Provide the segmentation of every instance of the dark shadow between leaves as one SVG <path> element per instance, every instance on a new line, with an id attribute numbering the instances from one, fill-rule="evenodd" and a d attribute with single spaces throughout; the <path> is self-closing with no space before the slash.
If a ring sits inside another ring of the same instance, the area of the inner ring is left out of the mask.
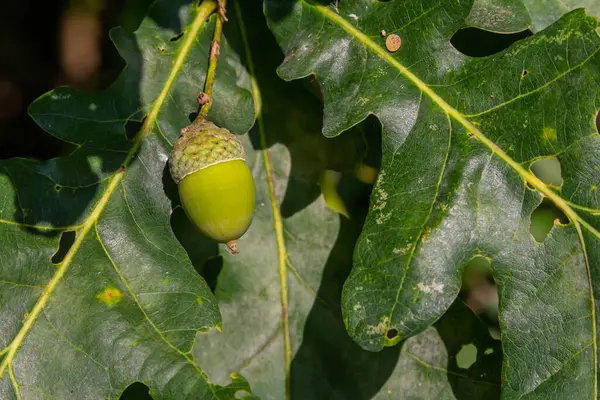
<path id="1" fill-rule="evenodd" d="M 265 0 L 265 8 L 268 18 L 276 22 L 281 20 L 290 14 L 296 2 L 295 0 Z M 333 4 L 339 0 L 310 0 L 311 3 L 326 5 Z"/>
<path id="2" fill-rule="evenodd" d="M 168 2 L 155 1 L 150 8 L 147 16 L 155 21 L 160 27 L 174 31 L 174 36 L 182 32 L 181 22 L 178 14 L 171 11 L 191 3 L 198 4 L 198 1 L 182 0 L 173 0 Z"/>
<path id="3" fill-rule="evenodd" d="M 364 350 L 350 338 L 343 323 L 340 300 L 343 285 L 352 267 L 352 258 L 354 245 L 359 236 L 366 213 L 371 186 L 362 183 L 347 173 L 340 182 L 338 188 L 351 216 L 351 221 L 340 216 L 340 231 L 323 272 L 323 276 L 317 295 L 322 301 L 315 301 L 306 321 L 302 343 L 292 362 L 291 369 L 291 389 L 292 399 L 326 399 L 334 397 L 358 399 L 369 399 L 379 392 L 392 373 L 398 361 L 402 345 L 384 348 L 381 352 L 376 353 Z"/>
<path id="4" fill-rule="evenodd" d="M 476 316 L 472 312 L 461 299 L 457 299 L 440 320 L 434 325 L 446 347 L 448 354 L 447 376 L 457 400 L 487 399 L 500 399 L 502 353 L 501 341 L 492 338 L 485 323 Z"/>

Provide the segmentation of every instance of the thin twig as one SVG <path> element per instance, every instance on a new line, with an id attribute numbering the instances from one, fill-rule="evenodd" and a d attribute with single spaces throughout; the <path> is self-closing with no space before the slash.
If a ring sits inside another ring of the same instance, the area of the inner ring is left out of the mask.
<path id="1" fill-rule="evenodd" d="M 199 94 L 198 98 L 201 108 L 197 116 L 191 126 L 182 131 L 183 133 L 193 126 L 197 125 L 204 121 L 213 103 L 213 88 L 218 58 L 220 54 L 220 42 L 222 31 L 223 23 L 226 18 L 224 13 L 226 0 L 218 0 L 217 2 L 219 7 L 217 13 L 215 25 L 215 29 L 209 57 L 209 64 L 204 87 L 204 91 Z"/>

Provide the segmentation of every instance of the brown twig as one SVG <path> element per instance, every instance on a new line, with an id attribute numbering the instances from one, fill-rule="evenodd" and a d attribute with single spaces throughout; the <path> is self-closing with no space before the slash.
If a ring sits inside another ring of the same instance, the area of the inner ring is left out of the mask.
<path id="1" fill-rule="evenodd" d="M 228 20 L 225 15 L 225 6 L 226 0 L 217 0 L 218 10 L 215 25 L 215 29 L 209 57 L 209 64 L 203 91 L 199 93 L 198 100 L 201 108 L 197 116 L 190 126 L 183 129 L 181 133 L 184 134 L 205 120 L 212 105 L 213 99 L 213 88 L 217 64 L 220 53 L 220 42 L 222 31 L 224 21 Z"/>

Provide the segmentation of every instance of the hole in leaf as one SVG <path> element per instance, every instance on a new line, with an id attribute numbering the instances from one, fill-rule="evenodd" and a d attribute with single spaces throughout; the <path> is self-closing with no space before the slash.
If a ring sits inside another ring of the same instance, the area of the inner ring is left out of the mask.
<path id="1" fill-rule="evenodd" d="M 122 400 L 153 400 L 149 393 L 149 388 L 145 384 L 138 382 L 134 382 L 126 388 L 124 392 L 121 395 L 119 399 Z"/>
<path id="2" fill-rule="evenodd" d="M 462 346 L 460 351 L 456 355 L 456 361 L 459 368 L 464 369 L 468 369 L 475 363 L 477 359 L 477 355 L 478 351 L 476 346 L 471 343 Z"/>
<path id="3" fill-rule="evenodd" d="M 244 390 L 239 390 L 235 392 L 235 399 L 243 399 L 250 396 L 250 395 L 251 394 Z"/>
<path id="4" fill-rule="evenodd" d="M 531 164 L 530 169 L 532 173 L 546 184 L 553 186 L 558 188 L 562 186 L 563 182 L 561 171 L 561 166 L 559 160 L 555 157 L 545 157 L 537 160 Z"/>
<path id="5" fill-rule="evenodd" d="M 180 39 L 183 35 L 184 34 L 183 31 L 178 34 L 174 36 L 169 39 L 170 42 L 175 42 Z"/>
<path id="6" fill-rule="evenodd" d="M 54 264 L 58 264 L 63 261 L 64 258 L 70 249 L 74 242 L 76 236 L 75 231 L 66 231 L 62 233 L 61 238 L 59 243 L 59 247 L 55 254 L 51 258 L 51 262 Z"/>
<path id="7" fill-rule="evenodd" d="M 546 238 L 552 229 L 555 223 L 567 224 L 570 222 L 567 216 L 548 199 L 544 199 L 540 205 L 534 210 L 531 216 L 530 227 L 530 232 L 537 242 L 541 243 L 545 241 Z"/>
<path id="8" fill-rule="evenodd" d="M 128 140 L 133 140 L 137 134 L 141 129 L 143 122 L 143 121 L 139 122 L 141 121 L 128 120 L 125 125 L 125 133 Z"/>
<path id="9" fill-rule="evenodd" d="M 463 282 L 460 295 L 471 310 L 489 325 L 498 326 L 498 291 L 494 279 L 490 261 L 488 258 L 481 256 L 476 256 L 468 262 L 463 272 L 462 281 Z"/>
<path id="10" fill-rule="evenodd" d="M 57 183 L 54 187 L 55 191 L 58 192 L 62 189 L 62 186 L 58 184 Z"/>
<path id="11" fill-rule="evenodd" d="M 500 52 L 506 49 L 516 42 L 532 35 L 531 31 L 527 30 L 520 32 L 508 34 L 503 34 L 491 32 L 476 28 L 468 27 L 457 31 L 451 39 L 451 44 L 460 52 L 471 57 L 486 57 Z"/>
<path id="12" fill-rule="evenodd" d="M 524 69 L 521 74 L 522 79 L 523 78 L 527 76 L 528 75 L 528 71 L 525 69 Z"/>
<path id="13" fill-rule="evenodd" d="M 188 120 L 189 118 L 190 123 L 194 121 L 196 118 L 198 114 L 198 112 L 193 112 L 188 115 Z"/>
<path id="14" fill-rule="evenodd" d="M 395 329 L 389 329 L 386 333 L 386 335 L 387 339 L 391 340 L 395 339 L 398 335 L 398 331 Z"/>

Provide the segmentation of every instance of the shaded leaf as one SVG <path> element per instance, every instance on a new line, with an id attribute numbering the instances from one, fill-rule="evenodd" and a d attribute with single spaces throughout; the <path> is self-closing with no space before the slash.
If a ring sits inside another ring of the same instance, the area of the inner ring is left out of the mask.
<path id="1" fill-rule="evenodd" d="M 203 84 L 214 23 L 215 2 L 164 1 L 155 3 L 134 35 L 117 27 L 110 35 L 128 66 L 105 92 L 91 94 L 61 87 L 39 98 L 30 106 L 30 114 L 42 128 L 60 139 L 78 145 L 73 155 L 39 164 L 21 158 L 0 161 L 0 228 L 2 264 L 0 268 L 0 355 L 0 399 L 117 398 L 132 381 L 145 383 L 155 399 L 219 399 L 251 394 L 247 381 L 236 375 L 225 388 L 213 384 L 192 358 L 191 350 L 196 332 L 220 328 L 221 320 L 215 298 L 202 278 L 195 272 L 182 246 L 178 243 L 170 227 L 171 201 L 165 192 L 172 184 L 165 169 L 172 142 L 197 110 L 196 96 Z M 246 71 L 226 43 L 222 44 L 211 119 L 237 133 L 248 131 L 255 117 Z M 76 237 L 60 263 L 53 266 L 51 260 L 64 230 L 75 231 Z M 126 139 L 125 124 L 145 118 L 142 128 L 132 141 Z"/>
<path id="2" fill-rule="evenodd" d="M 364 348 L 375 351 L 422 332 L 445 313 L 459 291 L 462 268 L 474 255 L 489 257 L 500 295 L 499 315 L 504 352 L 503 398 L 597 398 L 597 343 L 595 311 L 599 234 L 596 221 L 599 173 L 597 166 L 600 141 L 594 122 L 600 105 L 600 40 L 597 21 L 580 9 L 571 12 L 538 34 L 514 44 L 505 52 L 475 60 L 458 53 L 448 41 L 465 23 L 473 6 L 471 1 L 372 2 L 365 0 L 339 2 L 336 8 L 300 0 L 266 1 L 267 16 L 286 57 L 278 72 L 287 80 L 315 74 L 320 81 L 324 100 L 324 135 L 335 136 L 374 113 L 383 125 L 383 163 L 371 200 L 371 209 L 355 251 L 354 267 L 343 289 L 342 308 L 348 333 Z M 529 232 L 530 216 L 545 196 L 571 220 L 566 226 L 557 222 L 542 245 Z M 561 164 L 563 184 L 559 189 L 548 186 L 529 171 L 530 163 L 543 156 L 556 156 Z M 388 53 L 379 30 L 400 35 L 403 47 L 395 54 Z M 429 10 L 412 15 L 405 10 Z M 399 333 L 390 339 L 387 334 L 391 329 Z"/>

